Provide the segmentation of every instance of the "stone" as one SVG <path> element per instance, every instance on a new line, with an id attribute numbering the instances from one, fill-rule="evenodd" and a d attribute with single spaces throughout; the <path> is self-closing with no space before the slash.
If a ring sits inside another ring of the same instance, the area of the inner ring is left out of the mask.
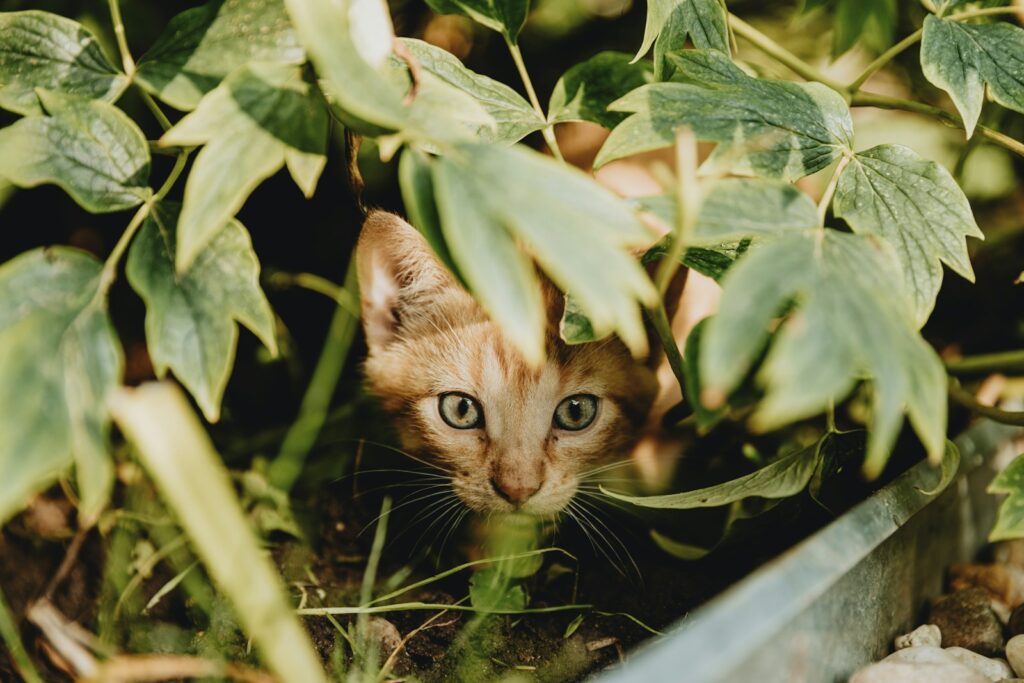
<path id="1" fill-rule="evenodd" d="M 1006 661 L 1002 659 L 985 657 L 970 650 L 958 647 L 949 647 L 943 651 L 958 661 L 982 674 L 991 681 L 996 681 L 1013 676 L 1014 672 Z"/>
<path id="2" fill-rule="evenodd" d="M 891 662 L 883 660 L 860 670 L 850 679 L 850 683 L 989 683 L 989 679 L 972 669 L 956 662 L 934 663 Z"/>
<path id="3" fill-rule="evenodd" d="M 1024 635 L 1016 635 L 1009 640 L 1006 644 L 1006 656 L 1009 661 L 1010 665 L 1017 676 L 1024 677 Z"/>
<path id="4" fill-rule="evenodd" d="M 1024 568 L 1016 565 L 996 564 L 979 564 L 966 563 L 953 565 L 950 570 L 950 586 L 954 592 L 977 586 L 987 591 L 993 599 L 997 600 L 1010 609 L 1020 606 L 1024 601 Z"/>
<path id="5" fill-rule="evenodd" d="M 895 640 L 895 649 L 899 650 L 911 647 L 924 646 L 929 646 L 940 647 L 942 643 L 942 638 L 940 629 L 933 624 L 927 624 L 921 626 L 909 633 L 899 636 Z"/>
<path id="6" fill-rule="evenodd" d="M 961 647 L 986 656 L 993 656 L 1001 653 L 1004 646 L 1001 623 L 991 607 L 989 594 L 984 588 L 972 587 L 936 599 L 932 606 L 930 622 L 941 630 L 943 644 L 949 647 Z"/>

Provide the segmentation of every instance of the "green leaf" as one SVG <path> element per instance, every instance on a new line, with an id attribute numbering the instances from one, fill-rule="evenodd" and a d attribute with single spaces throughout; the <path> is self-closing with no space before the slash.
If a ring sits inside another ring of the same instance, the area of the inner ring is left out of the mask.
<path id="1" fill-rule="evenodd" d="M 790 310 L 777 332 L 756 379 L 766 393 L 751 421 L 755 429 L 768 430 L 818 413 L 845 396 L 859 379 L 866 378 L 873 382 L 873 405 L 865 473 L 875 477 L 883 466 L 900 429 L 905 411 L 933 461 L 938 462 L 945 448 L 946 407 L 944 367 L 933 349 L 920 337 L 892 247 L 878 238 L 828 230 L 783 236 L 760 246 L 739 262 L 725 277 L 720 310 L 707 329 L 700 369 L 706 383 L 705 400 L 715 406 L 747 375 L 765 346 L 776 317 Z"/>
<path id="2" fill-rule="evenodd" d="M 524 587 L 518 583 L 512 583 L 509 576 L 495 567 L 479 570 L 471 576 L 469 584 L 470 601 L 474 608 L 484 611 L 497 611 L 510 612 L 521 611 L 527 607 L 528 599 Z"/>
<path id="3" fill-rule="evenodd" d="M 820 84 L 767 80 L 750 77 L 718 51 L 687 50 L 669 56 L 689 82 L 655 83 L 638 88 L 611 105 L 611 109 L 632 114 L 612 131 L 595 160 L 595 169 L 614 159 L 673 145 L 678 127 L 688 125 L 699 139 L 720 143 L 704 166 L 715 172 L 766 176 L 794 180 L 824 168 L 850 149 L 853 132 L 849 109 L 838 93 Z"/>
<path id="4" fill-rule="evenodd" d="M 120 429 L 135 446 L 135 452 L 159 490 L 160 497 L 174 513 L 221 594 L 229 600 L 239 620 L 263 661 L 277 680 L 292 680 L 313 683 L 326 683 L 322 665 L 303 626 L 295 613 L 276 566 L 265 552 L 239 504 L 234 485 L 222 460 L 179 389 L 168 383 L 150 383 L 135 389 L 120 389 L 111 399 L 111 409 Z"/>
<path id="5" fill-rule="evenodd" d="M 684 355 L 687 371 L 685 375 L 685 398 L 693 410 L 698 429 L 701 433 L 705 433 L 725 417 L 727 410 L 722 406 L 713 410 L 708 408 L 701 400 L 703 384 L 700 368 L 700 357 L 702 353 L 703 340 L 710 318 L 704 318 L 694 327 L 686 338 L 684 351 Z"/>
<path id="6" fill-rule="evenodd" d="M 49 115 L 29 115 L 0 130 L 0 174 L 19 187 L 30 187 L 50 183 L 60 186 L 82 207 L 93 213 L 114 212 L 139 205 L 152 194 L 147 185 L 150 166 L 150 155 L 146 139 L 131 119 L 113 105 L 40 90 L 38 96 Z"/>
<path id="7" fill-rule="evenodd" d="M 833 21 L 833 56 L 838 56 L 846 52 L 859 42 L 876 52 L 882 52 L 894 43 L 898 15 L 897 0 L 838 0 Z"/>
<path id="8" fill-rule="evenodd" d="M 815 228 L 819 222 L 817 207 L 809 197 L 791 184 L 777 180 L 729 178 L 712 183 L 702 200 L 697 220 L 688 243 L 703 245 L 714 245 L 748 238 L 803 231 Z M 637 202 L 643 209 L 653 213 L 669 226 L 674 226 L 677 219 L 675 197 L 670 194 L 639 198 Z"/>
<path id="9" fill-rule="evenodd" d="M 417 96 L 409 106 L 404 102 L 410 85 L 406 69 L 395 67 L 391 58 L 394 37 L 386 4 L 378 0 L 284 0 L 296 31 L 322 79 L 321 84 L 331 102 L 344 112 L 345 125 L 378 135 L 391 131 L 398 133 L 395 144 L 411 139 L 434 144 L 474 139 L 472 133 L 467 129 L 464 103 L 473 101 L 438 78 L 422 97 Z M 470 112 L 469 120 L 478 120 L 474 112 Z M 481 114 L 487 114 L 477 106 Z"/>
<path id="10" fill-rule="evenodd" d="M 206 93 L 213 89 L 229 74 L 237 68 L 256 61 L 288 65 L 299 65 L 305 62 L 305 54 L 290 23 L 282 0 L 211 0 L 207 4 L 189 9 L 173 17 L 155 44 L 140 58 L 135 77 L 139 84 L 168 104 L 180 110 L 193 110 Z"/>
<path id="11" fill-rule="evenodd" d="M 923 325 L 932 311 L 942 280 L 942 262 L 971 282 L 975 279 L 967 251 L 966 236 L 984 238 L 976 223 L 966 196 L 946 169 L 934 162 L 924 160 L 908 148 L 896 145 L 881 145 L 855 155 L 840 177 L 835 196 L 834 213 L 849 223 L 855 233 L 882 235 L 893 245 L 900 259 L 907 291 L 912 295 L 917 325 Z"/>
<path id="12" fill-rule="evenodd" d="M 629 249 L 647 245 L 653 236 L 626 204 L 583 173 L 522 147 L 507 148 L 479 145 L 460 145 L 455 154 L 435 159 L 433 179 L 446 242 L 461 274 L 484 306 L 533 363 L 543 359 L 546 317 L 529 252 L 562 291 L 571 292 L 599 335 L 615 331 L 635 354 L 645 353 L 647 340 L 638 303 L 653 304 L 657 299 L 656 291 Z M 522 241 L 525 253 L 515 242 Z"/>
<path id="13" fill-rule="evenodd" d="M 990 494 L 1008 494 L 1000 506 L 996 522 L 988 537 L 991 542 L 1024 538 L 1024 455 L 1019 455 L 992 481 L 987 490 Z"/>
<path id="14" fill-rule="evenodd" d="M 574 345 L 599 341 L 611 334 L 599 335 L 595 331 L 592 323 L 584 313 L 575 299 L 569 295 L 565 295 L 563 312 L 560 322 L 559 329 L 561 340 L 570 345 Z"/>
<path id="15" fill-rule="evenodd" d="M 740 256 L 747 251 L 751 243 L 750 239 L 743 239 L 736 242 L 724 243 L 707 247 L 692 247 L 685 250 L 681 258 L 681 264 L 717 281 L 719 281 Z M 668 251 L 670 243 L 670 238 L 666 237 L 646 251 L 642 258 L 642 263 L 646 265 L 663 257 Z"/>
<path id="16" fill-rule="evenodd" d="M 95 300 L 101 276 L 101 264 L 91 256 L 71 248 L 58 247 L 27 252 L 0 266 L 0 524 L 75 463 L 81 496 L 80 516 L 93 521 L 107 501 L 114 478 L 108 451 L 109 422 L 105 406 L 107 398 L 120 381 L 123 364 L 121 348 L 102 300 Z"/>
<path id="17" fill-rule="evenodd" d="M 652 45 L 656 45 L 655 72 L 659 60 L 658 49 L 662 57 L 666 52 L 684 48 L 688 37 L 697 49 L 716 49 L 728 55 L 730 51 L 726 9 L 722 0 L 649 0 L 644 35 L 641 45 L 634 59 L 638 59 L 647 53 Z"/>
<path id="18" fill-rule="evenodd" d="M 77 22 L 48 12 L 29 10 L 20 12 L 0 13 L 0 84 L 0 108 L 26 115 L 40 112 L 40 104 L 35 92 L 38 88 L 112 102 L 116 100 L 128 85 L 129 79 L 109 63 L 94 35 Z"/>
<path id="19" fill-rule="evenodd" d="M 820 460 L 820 448 L 824 439 L 815 444 L 782 457 L 761 469 L 739 478 L 716 485 L 695 490 L 671 494 L 650 496 L 630 496 L 606 490 L 602 485 L 602 491 L 613 498 L 642 507 L 662 509 L 690 509 L 723 506 L 746 498 L 755 497 L 774 499 L 789 497 L 798 493 L 806 487 Z"/>
<path id="20" fill-rule="evenodd" d="M 934 487 L 930 490 L 919 489 L 924 495 L 933 496 L 940 494 L 952 483 L 959 471 L 961 460 L 961 455 L 957 447 L 954 442 L 947 440 L 941 463 L 940 479 Z"/>
<path id="21" fill-rule="evenodd" d="M 651 65 L 646 62 L 633 62 L 627 53 L 604 51 L 568 69 L 557 81 L 549 101 L 548 116 L 550 122 L 586 121 L 596 123 L 607 128 L 613 128 L 627 117 L 626 113 L 608 111 L 608 105 L 633 90 L 652 81 Z"/>
<path id="22" fill-rule="evenodd" d="M 408 147 L 402 153 L 399 163 L 398 175 L 402 198 L 409 221 L 424 237 L 437 255 L 453 274 L 460 277 L 444 239 L 435 194 L 430 159 L 421 151 Z"/>
<path id="23" fill-rule="evenodd" d="M 198 154 L 185 187 L 184 202 L 178 226 L 177 270 L 184 271 L 208 242 L 241 207 L 255 187 L 286 165 L 293 179 L 307 197 L 312 195 L 324 165 L 328 131 L 328 115 L 313 86 L 303 81 L 299 68 L 267 64 L 252 64 L 235 72 L 206 96 L 195 111 L 187 115 L 162 137 L 161 144 L 183 146 L 206 145 Z"/>
<path id="24" fill-rule="evenodd" d="M 175 231 L 180 207 L 173 203 L 159 203 L 133 241 L 126 268 L 128 280 L 146 303 L 146 337 L 149 354 L 158 375 L 163 376 L 169 368 L 189 390 L 210 422 L 219 420 L 222 396 L 231 372 L 238 336 L 236 321 L 246 326 L 275 354 L 276 350 L 273 313 L 259 285 L 259 264 L 246 231 L 240 223 L 231 219 L 217 232 L 187 269 L 179 273 L 175 269 Z"/>
<path id="25" fill-rule="evenodd" d="M 525 23 L 529 8 L 529 0 L 427 0 L 427 4 L 438 14 L 464 14 L 475 21 L 504 35 L 513 44 L 517 43 L 518 36 Z"/>
<path id="26" fill-rule="evenodd" d="M 474 132 L 479 141 L 487 143 L 497 142 L 508 143 L 516 142 L 527 135 L 544 127 L 545 123 L 528 102 L 511 88 L 500 82 L 467 69 L 456 57 L 447 51 L 420 40 L 401 38 L 401 42 L 423 69 L 450 87 L 440 93 L 441 97 L 450 96 L 451 88 L 467 94 L 474 99 L 488 116 L 482 119 L 478 117 Z M 429 81 L 421 86 L 417 99 L 424 95 L 424 89 L 431 86 Z"/>
<path id="27" fill-rule="evenodd" d="M 925 20 L 920 57 L 924 74 L 931 83 L 948 92 L 963 119 L 967 137 L 971 137 L 978 121 L 985 95 L 986 85 L 993 99 L 1004 106 L 1019 112 L 1024 111 L 1024 29 L 1005 22 L 985 24 L 968 24 L 928 15 Z"/>

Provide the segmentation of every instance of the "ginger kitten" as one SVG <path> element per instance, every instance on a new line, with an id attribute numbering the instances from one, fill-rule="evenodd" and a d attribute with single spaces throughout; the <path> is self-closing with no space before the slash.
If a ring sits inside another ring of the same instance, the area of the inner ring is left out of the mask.
<path id="1" fill-rule="evenodd" d="M 394 215 L 376 210 L 368 215 L 356 251 L 364 327 L 370 351 L 365 368 L 370 387 L 393 417 L 405 449 L 450 471 L 454 491 L 469 508 L 480 512 L 517 510 L 542 516 L 563 510 L 576 492 L 580 475 L 590 468 L 627 457 L 658 391 L 655 375 L 644 362 L 634 359 L 618 339 L 569 347 L 558 336 L 563 297 L 550 285 L 546 286 L 548 309 L 547 362 L 538 369 L 531 368 L 434 254 L 422 236 L 411 225 Z"/>

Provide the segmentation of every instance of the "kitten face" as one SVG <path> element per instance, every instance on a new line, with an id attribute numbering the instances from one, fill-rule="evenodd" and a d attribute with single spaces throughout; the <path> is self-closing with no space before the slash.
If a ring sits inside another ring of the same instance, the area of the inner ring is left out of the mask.
<path id="1" fill-rule="evenodd" d="M 558 338 L 557 323 L 561 315 L 561 296 L 551 287 L 547 293 L 551 326 L 547 343 L 547 361 L 539 368 L 530 367 L 473 300 L 438 261 L 418 232 L 396 216 L 376 211 L 369 216 L 361 234 L 357 255 L 364 324 L 370 349 L 366 370 L 371 387 L 394 417 L 404 448 L 451 471 L 454 491 L 471 508 L 478 511 L 522 511 L 544 515 L 562 510 L 576 492 L 580 474 L 604 462 L 624 458 L 648 412 L 656 387 L 653 373 L 615 340 L 569 347 Z"/>

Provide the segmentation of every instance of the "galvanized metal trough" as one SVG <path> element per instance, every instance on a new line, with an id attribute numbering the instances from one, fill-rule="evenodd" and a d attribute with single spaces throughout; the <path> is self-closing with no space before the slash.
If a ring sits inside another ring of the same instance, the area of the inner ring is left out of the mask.
<path id="1" fill-rule="evenodd" d="M 918 624 L 928 600 L 942 592 L 944 573 L 950 564 L 972 558 L 985 543 L 999 501 L 984 490 L 995 474 L 992 464 L 1001 450 L 1011 448 L 1020 430 L 982 421 L 955 440 L 962 454 L 961 473 L 946 491 L 935 497 L 921 493 L 936 486 L 940 474 L 926 463 L 918 464 L 826 527 L 763 566 L 676 624 L 667 635 L 640 648 L 622 665 L 597 676 L 600 683 L 670 682 L 675 683 L 843 683 L 860 667 L 887 654 L 893 638 Z"/>

